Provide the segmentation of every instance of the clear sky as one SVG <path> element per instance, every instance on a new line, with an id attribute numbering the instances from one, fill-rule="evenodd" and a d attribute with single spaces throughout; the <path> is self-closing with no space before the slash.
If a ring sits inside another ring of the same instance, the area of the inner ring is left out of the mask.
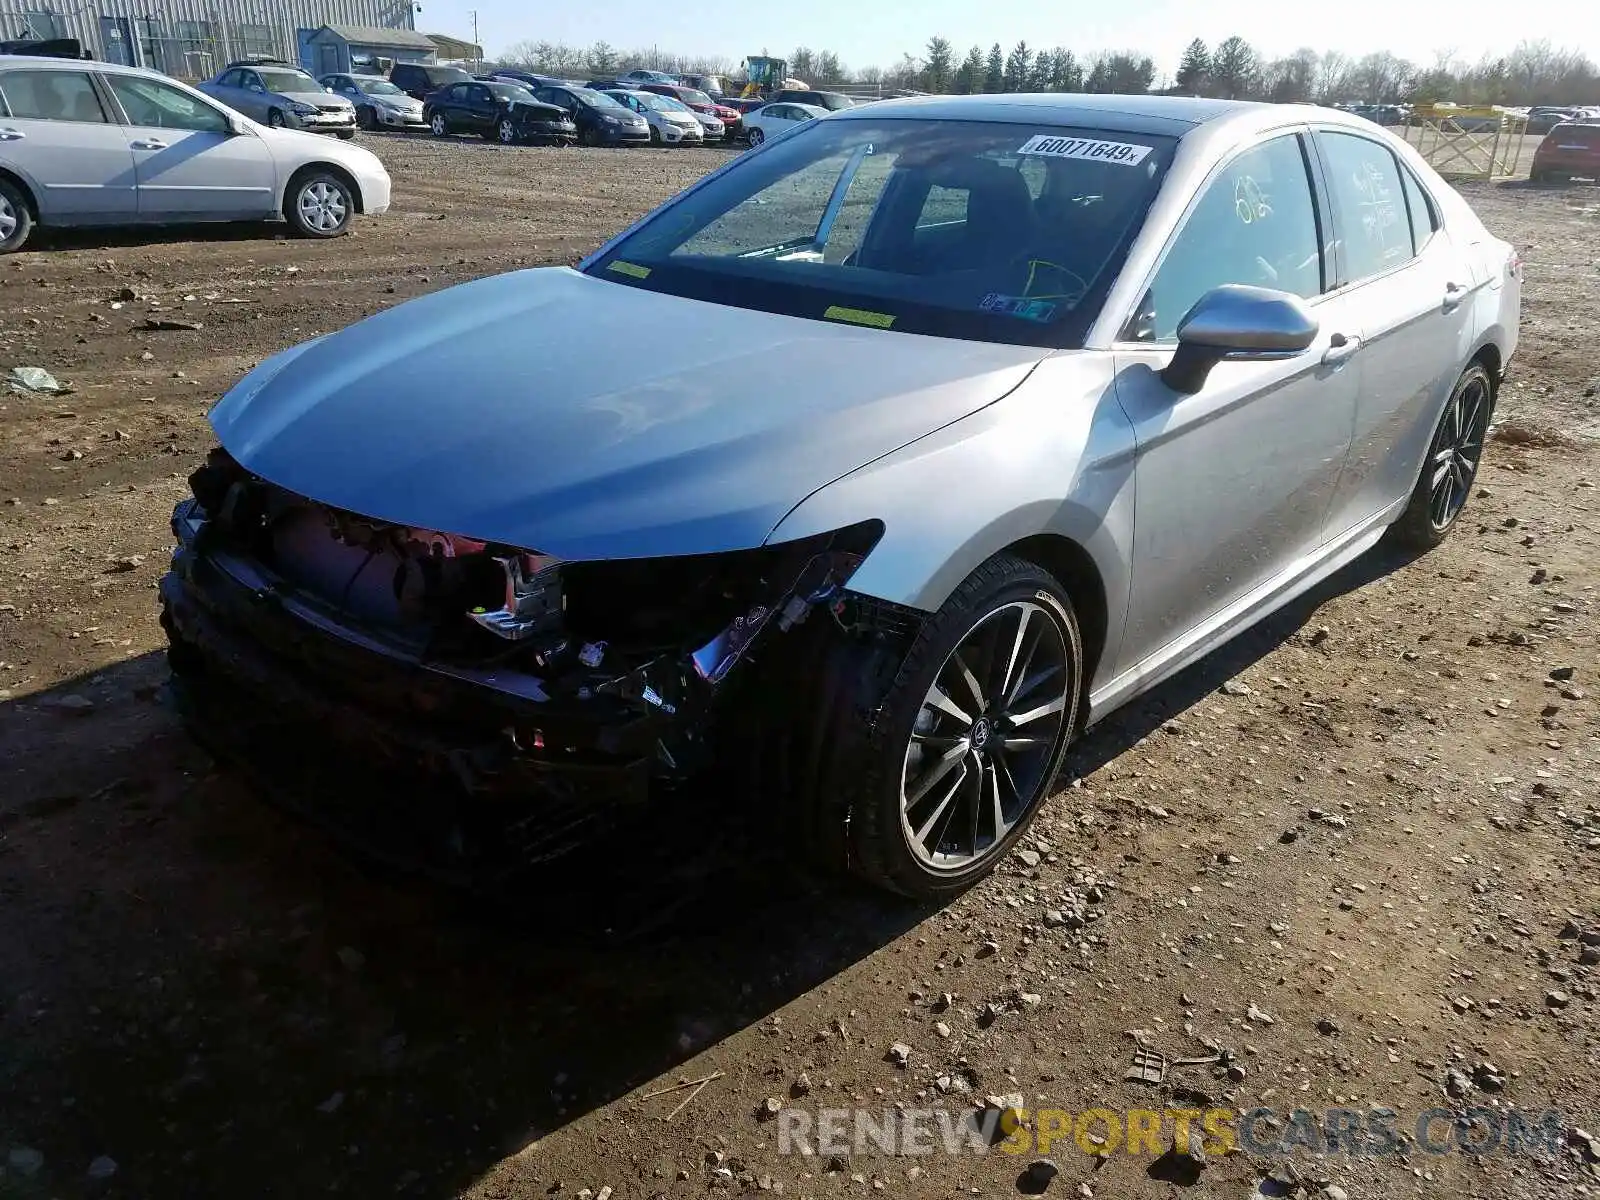
<path id="1" fill-rule="evenodd" d="M 1023 38 L 1034 48 L 1064 45 L 1083 55 L 1100 50 L 1133 48 L 1152 55 L 1162 73 L 1174 71 L 1183 47 L 1197 35 L 1212 44 L 1237 32 L 1269 58 L 1287 54 L 1302 46 L 1357 55 L 1384 49 L 1427 66 L 1444 50 L 1469 63 L 1524 38 L 1572 46 L 1600 59 L 1600 7 L 1590 0 L 1508 7 L 1488 0 L 1461 0 L 1446 4 L 1406 0 L 1339 0 L 1322 4 L 1251 0 L 1001 0 L 921 0 L 915 4 L 861 0 L 798 0 L 791 4 L 737 2 L 730 7 L 699 0 L 606 0 L 602 3 L 563 4 L 526 0 L 423 0 L 417 28 L 470 38 L 474 8 L 487 55 L 527 38 L 583 46 L 602 39 L 623 50 L 654 45 L 668 52 L 723 56 L 736 62 L 750 53 L 786 56 L 797 46 L 834 50 L 848 67 L 893 65 L 905 52 L 921 57 L 928 37 L 937 34 L 952 40 L 959 58 L 971 44 L 1011 46 Z"/>

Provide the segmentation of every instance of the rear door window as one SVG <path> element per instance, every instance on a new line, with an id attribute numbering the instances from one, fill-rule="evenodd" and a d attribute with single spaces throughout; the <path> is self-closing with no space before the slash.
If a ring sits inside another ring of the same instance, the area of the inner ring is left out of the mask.
<path id="1" fill-rule="evenodd" d="M 1414 255 L 1413 239 L 1402 180 L 1394 154 L 1387 146 L 1355 134 L 1326 131 L 1317 134 L 1328 166 L 1329 183 L 1337 213 L 1346 282 L 1355 283 L 1407 263 Z"/>
<path id="2" fill-rule="evenodd" d="M 1411 229 L 1414 251 L 1418 254 L 1441 226 L 1436 206 L 1412 172 L 1402 167 L 1401 175 Z"/>
<path id="3" fill-rule="evenodd" d="M 81 71 L 17 70 L 0 77 L 0 89 L 13 118 L 85 123 L 109 123 L 89 74 Z"/>

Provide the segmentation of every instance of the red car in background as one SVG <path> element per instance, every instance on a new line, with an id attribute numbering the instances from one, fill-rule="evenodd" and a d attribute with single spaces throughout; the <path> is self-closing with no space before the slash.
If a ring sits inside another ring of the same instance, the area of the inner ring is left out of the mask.
<path id="1" fill-rule="evenodd" d="M 742 115 L 740 111 L 715 101 L 704 91 L 686 86 L 656 83 L 639 83 L 632 85 L 638 90 L 651 92 L 678 100 L 695 112 L 717 117 L 722 121 L 725 129 L 724 140 L 731 143 L 742 135 Z"/>
<path id="2" fill-rule="evenodd" d="M 1562 182 L 1577 176 L 1600 181 L 1600 122 L 1570 122 L 1557 125 L 1545 136 L 1535 153 L 1530 174 L 1533 182 Z"/>

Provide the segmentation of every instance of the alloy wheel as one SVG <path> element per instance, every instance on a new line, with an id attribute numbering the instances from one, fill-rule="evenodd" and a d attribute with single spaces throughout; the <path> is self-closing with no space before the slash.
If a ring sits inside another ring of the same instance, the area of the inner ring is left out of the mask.
<path id="1" fill-rule="evenodd" d="M 753 147 L 761 145 L 764 140 L 764 131 L 757 127 L 752 127 L 748 132 L 747 137 L 749 144 Z"/>
<path id="2" fill-rule="evenodd" d="M 299 213 L 306 226 L 320 233 L 333 233 L 343 226 L 348 217 L 348 200 L 344 192 L 334 184 L 325 180 L 316 180 L 301 191 L 298 202 Z"/>
<path id="3" fill-rule="evenodd" d="M 510 145 L 516 143 L 516 129 L 510 120 L 502 120 L 498 127 L 499 141 L 503 144 Z"/>
<path id="4" fill-rule="evenodd" d="M 442 137 L 446 135 L 447 131 L 447 124 L 445 119 L 442 114 L 435 114 L 432 119 L 431 126 L 433 135 L 437 137 Z"/>
<path id="5" fill-rule="evenodd" d="M 6 242 L 14 235 L 18 227 L 19 219 L 16 211 L 8 197 L 0 193 L 0 243 Z"/>
<path id="6" fill-rule="evenodd" d="M 921 865 L 936 872 L 963 872 L 997 852 L 1010 832 L 1024 820 L 1052 781 L 1047 777 L 1069 720 L 1073 682 L 1068 635 L 1060 617 L 1042 604 L 1029 600 L 1003 604 L 976 623 L 944 661 L 917 715 L 904 759 L 901 790 L 901 825 L 906 844 Z"/>
<path id="7" fill-rule="evenodd" d="M 1429 518 L 1435 530 L 1442 531 L 1452 524 L 1465 504 L 1478 469 L 1490 416 L 1490 397 L 1488 384 L 1481 372 L 1472 376 L 1453 393 L 1442 416 L 1430 458 L 1432 473 L 1430 484 Z"/>
<path id="8" fill-rule="evenodd" d="M 284 115 L 278 109 L 272 109 L 268 115 L 268 126 L 274 128 L 286 128 L 286 122 Z"/>

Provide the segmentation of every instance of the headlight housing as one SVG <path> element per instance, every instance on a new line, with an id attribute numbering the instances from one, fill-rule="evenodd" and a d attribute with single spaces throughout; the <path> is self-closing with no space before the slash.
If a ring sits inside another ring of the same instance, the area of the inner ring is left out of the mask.
<path id="1" fill-rule="evenodd" d="M 296 115 L 305 116 L 316 115 L 319 111 L 317 107 L 308 103 L 297 101 L 292 101 L 289 106 L 290 111 Z"/>

